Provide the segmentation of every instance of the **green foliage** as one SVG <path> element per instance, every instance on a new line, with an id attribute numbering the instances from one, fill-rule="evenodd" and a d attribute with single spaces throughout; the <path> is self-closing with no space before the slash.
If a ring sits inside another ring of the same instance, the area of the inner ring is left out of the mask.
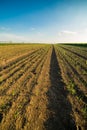
<path id="1" fill-rule="evenodd" d="M 70 81 L 70 82 L 67 87 L 68 91 L 73 95 L 77 95 L 76 94 L 75 86 L 76 86 L 74 82 Z"/>
<path id="2" fill-rule="evenodd" d="M 20 111 L 16 111 L 14 114 L 15 119 L 18 119 L 16 118 L 20 115 Z"/>
<path id="3" fill-rule="evenodd" d="M 83 110 L 81 110 L 83 114 L 84 118 L 86 118 L 87 120 L 87 103 L 84 108 L 81 109 Z"/>

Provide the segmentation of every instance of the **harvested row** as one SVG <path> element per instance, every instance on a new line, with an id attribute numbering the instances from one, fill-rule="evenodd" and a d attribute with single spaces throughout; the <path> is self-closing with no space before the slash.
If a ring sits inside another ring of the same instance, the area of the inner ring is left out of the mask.
<path id="1" fill-rule="evenodd" d="M 29 58 L 33 58 L 35 56 L 37 56 L 35 55 L 39 52 L 37 51 L 40 51 L 40 49 L 36 51 L 34 51 L 31 53 L 30 53 L 27 55 L 23 54 L 25 55 L 19 56 L 21 57 L 20 60 L 17 61 L 17 57 L 15 60 L 16 60 L 15 63 L 12 61 L 11 60 L 12 63 L 10 64 L 14 64 L 10 66 L 10 65 L 6 68 L 3 67 L 2 71 L 0 72 L 0 76 L 4 75 L 3 74 L 3 73 L 7 73 L 14 68 L 19 65 L 23 63 L 29 59 Z M 26 55 L 25 56 L 25 57 L 22 56 Z"/>
<path id="2" fill-rule="evenodd" d="M 50 71 L 49 75 L 50 77 L 50 81 L 51 85 L 49 87 L 47 94 L 48 103 L 47 106 L 48 113 L 47 116 L 48 114 L 48 119 L 46 120 L 45 125 L 47 130 L 76 130 L 76 128 L 74 120 L 72 116 L 71 117 L 72 112 L 71 105 L 68 99 L 67 98 L 67 91 L 65 89 L 65 84 L 62 77 L 60 68 L 59 63 L 59 59 L 58 61 L 57 56 L 54 46 L 52 52 L 51 56 L 50 67 Z"/>
<path id="3" fill-rule="evenodd" d="M 81 64 L 84 65 L 82 66 L 86 68 L 86 63 L 87 57 L 85 57 L 78 53 L 76 53 L 73 51 L 62 46 L 61 48 L 64 49 L 62 50 L 66 52 L 64 53 L 68 52 L 68 54 L 70 54 L 73 58 L 74 56 L 76 63 L 77 61 L 77 65 Z M 86 56 L 86 55 L 85 54 L 85 56 Z M 78 63 L 79 63 L 80 64 L 78 64 Z"/>
<path id="4" fill-rule="evenodd" d="M 19 65 L 20 66 L 14 65 L 16 67 L 14 68 L 7 73 L 2 75 L 4 76 L 4 75 L 8 77 L 4 78 L 6 79 L 2 81 L 0 89 L 1 91 L 0 92 L 3 93 L 3 91 L 4 91 L 8 88 L 6 87 L 10 87 L 16 82 L 17 82 L 18 79 L 22 77 L 22 75 L 26 72 L 28 68 L 30 69 L 29 66 L 30 68 L 32 64 L 33 65 L 35 61 L 39 59 L 40 55 L 41 54 L 36 53 L 34 54 L 35 56 L 30 58 L 23 62 L 23 64 Z M 43 55 L 43 52 L 42 53 Z"/>
<path id="5" fill-rule="evenodd" d="M 64 61 L 65 64 L 66 62 L 67 69 L 69 66 L 70 70 L 69 68 L 67 72 L 68 76 L 72 77 L 71 78 L 72 83 L 74 79 L 75 81 L 75 82 L 79 88 L 77 89 L 81 89 L 84 93 L 86 97 L 87 92 L 87 88 L 86 87 L 83 83 L 83 80 L 81 80 L 80 73 L 79 75 L 75 68 L 74 66 L 73 68 L 73 63 L 69 61 L 68 57 L 66 57 L 63 53 L 62 51 L 62 57 Z M 83 87 L 82 88 L 82 86 L 83 86 Z"/>
<path id="6" fill-rule="evenodd" d="M 56 46 L 58 45 L 41 45 L 37 47 L 33 45 L 33 49 L 27 48 L 24 50 L 20 46 L 20 49 L 22 49 L 23 55 L 19 50 L 18 53 L 22 54 L 21 55 L 17 55 L 12 58 L 10 53 L 8 53 L 9 58 L 6 59 L 8 59 L 6 63 L 1 65 L 0 72 L 0 130 L 61 130 L 86 130 L 87 118 L 87 93 L 86 82 L 87 84 L 86 77 L 87 79 L 86 71 L 87 71 L 85 62 L 85 58 L 84 54 L 78 52 L 80 52 L 73 49 L 72 45 L 70 50 L 70 46 L 62 45 Z M 85 52 L 86 50 L 83 49 L 82 52 Z M 29 47 L 28 45 L 25 46 Z M 85 72 L 85 74 L 82 73 Z M 17 44 L 16 47 L 17 49 Z M 30 50 L 29 52 L 27 51 Z"/>
<path id="7" fill-rule="evenodd" d="M 46 58 L 43 67 L 42 65 L 42 70 L 38 76 L 37 83 L 32 91 L 31 99 L 29 104 L 27 104 L 25 111 L 25 121 L 26 121 L 23 126 L 24 130 L 30 129 L 34 130 L 36 129 L 41 130 L 45 128 L 44 126 L 44 122 L 46 119 L 46 113 L 47 109 L 46 108 L 47 102 L 46 93 L 48 89 L 49 81 L 48 82 L 49 70 L 50 60 L 52 49 L 50 49 Z"/>
<path id="8" fill-rule="evenodd" d="M 21 56 L 22 55 L 26 53 L 27 55 L 27 53 L 31 53 L 31 52 L 41 48 L 44 48 L 44 45 L 40 45 L 36 44 L 32 45 L 33 44 L 15 44 L 11 45 L 13 44 L 7 45 L 9 44 L 1 45 L 0 43 L 0 65 L 3 64 L 7 64 L 5 63 L 12 61 L 10 60 L 15 60 L 16 58 Z"/>
<path id="9" fill-rule="evenodd" d="M 56 48 L 56 52 L 59 60 L 59 62 L 61 69 L 62 73 L 62 77 L 64 78 L 66 85 L 67 83 L 66 89 L 69 91 L 69 95 L 68 95 L 70 102 L 72 105 L 73 114 L 75 119 L 76 124 L 78 129 L 85 130 L 86 130 L 87 125 L 86 127 L 87 122 L 86 117 L 87 119 L 87 113 L 86 111 L 87 107 L 86 109 L 87 105 L 87 90 L 86 86 L 82 83 L 84 81 L 82 80 L 81 82 L 81 77 L 79 80 L 80 74 L 78 74 L 76 69 L 74 65 L 73 64 L 72 60 L 69 59 L 69 55 L 68 51 L 66 56 L 66 50 L 63 48 L 61 51 L 61 47 L 57 46 L 58 47 L 54 47 Z M 87 80 L 87 75 L 86 78 Z M 67 46 L 66 47 L 67 49 Z M 72 55 L 71 56 L 72 58 Z"/>
<path id="10" fill-rule="evenodd" d="M 74 129 L 75 127 L 74 121 L 73 120 L 71 116 L 70 117 L 71 109 L 69 103 L 66 96 L 66 91 L 64 91 L 64 86 L 63 81 L 59 81 L 62 80 L 62 76 L 61 78 L 59 67 L 57 62 L 56 55 L 54 48 L 53 46 L 51 50 L 50 49 L 47 58 L 45 62 L 42 70 L 37 81 L 37 86 L 36 84 L 32 92 L 30 103 L 26 106 L 24 118 L 25 120 L 23 126 L 23 127 L 21 126 L 23 119 L 22 121 L 22 117 L 20 114 L 20 119 L 19 117 L 18 121 L 21 119 L 20 123 L 21 124 L 16 126 L 16 129 L 20 129 L 22 127 L 22 129 L 26 130 L 30 129 L 31 130 L 41 130 L 48 129 L 46 130 L 60 129 L 65 130 L 70 129 Z M 57 68 L 57 72 L 56 70 Z"/>
<path id="11" fill-rule="evenodd" d="M 2 83 L 3 87 L 2 88 L 0 99 L 0 117 L 1 121 L 0 128 L 2 130 L 29 130 L 27 129 L 33 130 L 37 129 L 40 130 L 45 129 L 49 130 L 56 129 L 61 129 L 65 130 L 75 128 L 75 124 L 71 116 L 69 115 L 72 113 L 70 105 L 67 99 L 66 92 L 65 90 L 64 92 L 64 86 L 62 79 L 60 72 L 59 66 L 57 61 L 56 54 L 55 50 L 53 46 L 45 48 L 44 51 L 39 52 L 33 59 L 29 60 L 31 64 L 28 64 L 27 59 L 23 62 L 26 62 L 25 67 L 28 69 L 24 70 L 24 67 L 22 67 L 23 71 L 22 70 L 23 75 L 16 80 L 15 81 L 15 77 L 21 69 L 20 69 L 11 76 L 10 78 L 7 78 L 6 83 L 4 80 Z M 7 84 L 7 80 L 9 82 L 11 77 L 13 78 L 12 84 L 8 83 L 7 88 L 3 85 Z M 6 72 L 8 72 L 7 69 L 6 67 Z M 19 68 L 21 68 L 21 63 L 20 66 Z M 63 116 L 60 114 L 63 113 Z M 15 69 L 14 66 L 13 69 Z"/>
<path id="12" fill-rule="evenodd" d="M 19 96 L 25 94 L 22 92 L 26 91 L 26 83 L 28 87 L 28 90 L 30 89 L 31 90 L 29 87 L 29 85 L 32 89 L 33 88 L 37 78 L 40 73 L 40 71 L 43 65 L 45 59 L 48 52 L 48 49 L 50 48 L 45 48 L 44 52 L 41 53 L 40 51 L 37 56 L 30 62 L 32 66 L 29 67 L 28 62 L 25 67 L 27 67 L 26 71 L 24 70 L 24 73 L 22 70 L 23 76 L 20 76 L 22 77 L 16 80 L 18 81 L 14 82 L 11 83 L 13 83 L 10 87 L 5 93 L 6 94 L 5 96 L 3 92 L 3 94 L 0 98 L 1 98 L 0 103 L 1 103 L 0 107 L 1 105 L 1 110 L 0 110 L 3 115 L 4 116 L 6 117 L 11 110 L 13 111 L 12 107 L 13 109 L 14 107 L 13 108 L 14 104 L 14 103 L 21 99 L 22 96 Z M 27 90 L 27 93 L 31 93 L 30 91 L 28 92 Z M 3 116 L 3 122 L 5 119 Z M 26 92 L 25 95 L 27 95 Z M 25 68 L 21 68 L 23 69 Z M 14 77 L 13 78 L 14 80 Z M 9 85 L 8 86 L 9 88 Z"/>
<path id="13" fill-rule="evenodd" d="M 1 63 L 0 70 L 6 69 L 8 67 L 13 65 L 17 62 L 18 62 L 24 58 L 25 58 L 36 51 L 37 51 L 39 50 L 34 50 L 32 51 L 31 49 L 31 52 L 28 52 L 13 58 L 8 60 L 7 61 L 3 63 L 4 62 Z M 39 49 L 40 49 L 40 48 L 39 47 Z"/>
<path id="14" fill-rule="evenodd" d="M 79 86 L 83 86 L 83 88 L 81 87 L 82 89 L 86 90 L 84 91 L 87 94 L 87 89 L 86 86 L 87 86 L 87 70 L 85 70 L 82 68 L 82 65 L 81 65 L 82 62 L 80 62 L 80 59 L 79 60 L 75 61 L 75 58 L 74 58 L 75 56 L 71 55 L 69 53 L 63 49 L 60 48 L 60 51 L 61 51 L 62 55 L 66 61 L 66 62 L 68 62 L 69 65 L 70 65 L 73 71 L 73 73 L 75 73 L 73 74 L 73 79 L 75 76 L 76 75 L 76 79 L 78 79 L 80 83 Z M 76 66 L 76 62 L 80 62 L 80 64 L 78 64 L 78 66 Z M 85 74 L 84 74 L 84 71 L 85 71 Z M 74 74 L 76 74 L 74 75 Z"/>
<path id="15" fill-rule="evenodd" d="M 83 59 L 87 59 L 87 49 L 82 47 L 69 46 L 68 44 L 67 48 L 64 44 L 63 47 L 64 48 L 69 51 L 73 52 L 74 54 L 79 55 L 79 56 L 85 58 Z"/>

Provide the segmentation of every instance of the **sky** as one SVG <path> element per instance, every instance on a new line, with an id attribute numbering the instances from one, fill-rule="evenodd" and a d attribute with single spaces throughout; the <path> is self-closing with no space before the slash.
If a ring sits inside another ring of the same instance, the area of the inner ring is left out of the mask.
<path id="1" fill-rule="evenodd" d="M 0 0 L 0 41 L 3 42 L 8 42 L 6 41 L 15 42 L 23 42 L 48 43 L 52 43 L 77 42 L 87 42 L 87 0 Z"/>

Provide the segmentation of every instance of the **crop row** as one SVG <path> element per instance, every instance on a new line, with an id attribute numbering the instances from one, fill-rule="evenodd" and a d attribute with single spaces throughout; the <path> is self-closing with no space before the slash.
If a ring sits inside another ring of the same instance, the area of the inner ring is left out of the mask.
<path id="1" fill-rule="evenodd" d="M 12 66 L 14 66 L 11 71 L 10 66 L 9 67 L 10 71 L 8 71 L 8 67 L 7 66 L 6 70 L 1 70 L 5 72 L 5 71 L 8 72 L 7 75 L 11 75 L 6 77 L 5 76 L 5 80 L 2 80 L 0 90 L 0 114 L 3 116 L 1 124 L 0 129 L 9 129 L 14 130 L 16 126 L 20 116 L 21 116 L 21 114 L 25 113 L 24 110 L 24 106 L 25 108 L 28 103 L 29 105 L 31 94 L 32 96 L 32 90 L 33 90 L 35 85 L 37 84 L 37 80 L 40 74 L 45 61 L 48 54 L 49 47 L 45 48 L 40 49 L 36 52 L 31 55 L 33 56 L 29 55 L 28 57 L 24 58 L 19 61 L 18 61 Z M 25 120 L 23 116 L 22 117 L 21 121 L 22 119 L 23 121 Z M 1 73 L 4 75 L 5 75 L 5 73 Z M 24 124 L 22 121 L 22 125 Z M 21 61 L 21 65 L 20 63 Z M 22 129 L 22 126 L 21 127 Z"/>
<path id="2" fill-rule="evenodd" d="M 80 62 L 79 66 L 79 72 L 75 64 L 76 63 L 75 59 L 77 56 L 78 55 L 72 52 L 74 51 L 70 52 L 67 48 L 66 50 L 67 46 L 66 45 L 66 49 L 65 46 L 56 46 L 56 51 L 60 66 L 61 67 L 62 75 L 65 81 L 66 85 L 66 89 L 68 90 L 69 94 L 69 98 L 71 105 L 72 103 L 72 108 L 74 115 L 75 121 L 76 119 L 76 123 L 78 127 L 83 129 L 83 130 L 87 128 L 86 127 L 87 121 L 86 123 L 87 115 L 87 87 L 86 89 L 87 83 L 87 74 L 86 76 L 82 75 L 81 74 L 80 70 L 83 70 L 83 68 L 81 68 L 80 64 L 84 62 L 81 62 L 79 61 L 83 58 L 79 57 L 77 61 L 79 64 Z"/>

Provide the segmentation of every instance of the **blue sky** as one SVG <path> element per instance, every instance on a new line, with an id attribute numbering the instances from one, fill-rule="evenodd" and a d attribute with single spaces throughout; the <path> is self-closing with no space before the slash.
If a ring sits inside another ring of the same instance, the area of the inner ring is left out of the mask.
<path id="1" fill-rule="evenodd" d="M 58 42 L 87 42 L 87 0 L 0 0 L 0 41 L 4 41 L 23 42 L 49 42 L 53 43 Z"/>

